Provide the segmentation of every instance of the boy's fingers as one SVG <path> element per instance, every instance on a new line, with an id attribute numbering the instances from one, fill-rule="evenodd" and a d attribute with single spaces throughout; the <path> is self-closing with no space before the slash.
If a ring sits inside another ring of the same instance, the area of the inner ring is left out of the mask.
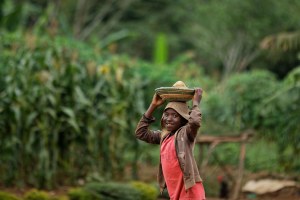
<path id="1" fill-rule="evenodd" d="M 196 88 L 195 90 L 196 94 L 197 94 L 201 95 L 203 91 L 201 88 Z"/>

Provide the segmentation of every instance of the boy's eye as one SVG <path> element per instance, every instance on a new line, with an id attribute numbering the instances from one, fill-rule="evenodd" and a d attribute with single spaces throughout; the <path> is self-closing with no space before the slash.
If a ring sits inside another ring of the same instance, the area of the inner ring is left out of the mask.
<path id="1" fill-rule="evenodd" d="M 179 116 L 176 114 L 166 114 L 165 112 L 164 116 L 165 118 L 170 116 L 174 118 L 177 118 Z"/>

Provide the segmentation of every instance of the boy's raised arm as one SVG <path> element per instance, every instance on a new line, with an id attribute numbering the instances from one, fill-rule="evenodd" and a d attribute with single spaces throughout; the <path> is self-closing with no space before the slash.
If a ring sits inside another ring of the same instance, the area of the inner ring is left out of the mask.
<path id="1" fill-rule="evenodd" d="M 146 116 L 144 117 L 150 118 L 148 119 L 152 118 L 152 115 L 155 109 L 161 105 L 165 102 L 160 96 L 155 93 L 152 99 L 152 101 L 144 115 Z"/>

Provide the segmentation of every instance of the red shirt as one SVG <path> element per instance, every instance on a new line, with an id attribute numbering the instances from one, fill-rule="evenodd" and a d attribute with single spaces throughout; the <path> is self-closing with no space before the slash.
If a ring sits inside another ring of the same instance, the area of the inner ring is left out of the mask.
<path id="1" fill-rule="evenodd" d="M 194 186 L 186 191 L 184 186 L 183 175 L 181 170 L 179 164 L 176 154 L 175 146 L 174 135 L 170 136 L 168 136 L 163 142 L 161 146 L 161 160 L 163 175 L 165 179 L 167 187 L 168 192 L 170 197 L 170 200 L 205 200 L 205 194 L 203 186 L 201 182 L 197 182 Z"/>

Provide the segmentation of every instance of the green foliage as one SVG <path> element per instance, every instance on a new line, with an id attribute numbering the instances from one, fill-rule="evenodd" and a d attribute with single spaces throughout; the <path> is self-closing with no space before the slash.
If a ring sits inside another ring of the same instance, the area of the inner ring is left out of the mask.
<path id="1" fill-rule="evenodd" d="M 261 106 L 264 100 L 265 99 L 274 93 L 278 84 L 273 74 L 266 71 L 252 71 L 250 72 L 233 75 L 220 86 L 210 93 L 204 103 L 203 113 L 207 121 L 212 128 L 212 131 L 219 131 L 223 133 L 230 129 L 233 132 L 254 128 L 259 126 L 261 122 L 260 116 Z M 213 127 L 214 123 L 218 122 L 220 125 Z M 209 127 L 205 127 L 205 129 L 209 129 Z"/>
<path id="2" fill-rule="evenodd" d="M 273 172 L 277 172 L 282 171 L 281 167 L 278 165 L 279 157 L 278 150 L 278 146 L 274 141 L 270 141 L 262 138 L 258 137 L 252 141 L 248 144 L 247 145 L 247 153 L 245 163 L 245 168 L 255 172 L 264 171 Z"/>
<path id="3" fill-rule="evenodd" d="M 299 168 L 299 159 L 294 159 L 295 155 L 299 155 L 299 112 L 299 103 L 300 99 L 299 82 L 299 68 L 295 68 L 282 82 L 277 81 L 272 74 L 265 71 L 255 71 L 239 74 L 232 76 L 219 87 L 209 93 L 208 97 L 202 102 L 204 119 L 202 132 L 203 131 L 209 134 L 236 134 L 247 129 L 256 129 L 258 138 L 265 139 L 278 146 L 271 148 L 277 153 L 274 155 L 266 155 L 268 162 L 273 164 L 277 163 L 277 167 L 271 166 L 259 159 L 255 159 L 255 156 L 250 156 L 247 160 L 250 169 L 256 170 L 265 168 L 274 171 L 297 171 Z M 223 152 L 221 158 L 228 163 L 236 163 L 238 157 L 232 157 L 240 150 L 234 146 L 225 146 L 219 152 Z M 258 152 L 263 147 L 252 144 Z M 266 143 L 261 145 L 265 147 Z M 263 155 L 263 153 L 258 154 Z"/>
<path id="4" fill-rule="evenodd" d="M 3 200 L 21 200 L 16 196 L 6 192 L 0 191 L 0 199 Z"/>
<path id="5" fill-rule="evenodd" d="M 154 50 L 154 63 L 157 64 L 165 64 L 167 62 L 168 58 L 168 51 L 167 38 L 165 34 L 161 33 L 159 35 L 158 33 L 156 40 Z"/>
<path id="6" fill-rule="evenodd" d="M 229 132 L 229 131 L 234 132 L 238 128 L 234 128 L 233 125 L 229 124 L 228 122 L 228 118 L 230 115 L 231 109 L 230 111 L 229 103 L 230 99 L 229 98 L 225 98 L 224 91 L 222 88 L 216 88 L 213 90 L 209 91 L 207 97 L 203 99 L 202 103 L 203 120 L 201 132 L 203 132 L 209 134 L 225 134 Z"/>
<path id="7" fill-rule="evenodd" d="M 239 71 L 252 67 L 256 67 L 255 63 L 261 63 L 260 61 L 256 62 L 259 50 L 257 45 L 263 37 L 274 33 L 299 30 L 299 12 L 300 2 L 293 0 L 280 1 L 266 0 L 261 2 L 230 0 L 223 1 L 217 0 L 205 1 L 192 0 L 188 1 L 169 1 L 171 0 L 149 2 L 144 0 L 135 1 L 125 0 L 121 2 L 104 0 L 100 6 L 96 0 L 90 0 L 83 6 L 82 1 L 76 1 L 66 0 L 62 3 L 51 1 L 35 1 L 25 0 L 21 2 L 14 0 L 5 0 L 1 2 L 0 13 L 0 28 L 11 31 L 18 30 L 33 30 L 41 35 L 48 33 L 53 36 L 61 34 L 96 44 L 101 48 L 109 48 L 111 44 L 117 47 L 118 52 L 121 52 L 153 61 L 153 49 L 156 49 L 156 37 L 161 31 L 167 36 L 168 46 L 167 53 L 170 60 L 175 60 L 183 52 L 191 50 L 196 53 L 195 60 L 204 63 L 205 70 L 213 74 L 217 71 L 227 75 L 232 72 Z M 164 60 L 166 56 L 164 49 L 159 55 Z M 263 68 L 274 64 L 271 60 Z M 161 42 L 163 49 L 167 46 Z M 275 70 L 274 66 L 269 68 Z M 287 60 L 284 64 L 288 64 Z"/>
<path id="8" fill-rule="evenodd" d="M 253 128 L 257 127 L 260 122 L 260 117 L 259 117 L 261 106 L 262 101 L 267 97 L 271 95 L 276 91 L 278 84 L 273 74 L 266 71 L 253 71 L 249 73 L 244 73 L 232 76 L 226 83 L 226 89 L 225 96 L 230 98 L 229 104 L 231 111 L 230 115 L 233 117 L 228 122 L 233 124 L 241 130 L 253 127 Z"/>
<path id="9" fill-rule="evenodd" d="M 68 196 L 70 200 L 93 200 L 108 199 L 106 200 L 113 199 L 132 199 L 153 200 L 157 199 L 158 193 L 158 189 L 151 185 L 141 182 L 131 182 L 130 184 L 120 183 L 102 183 L 92 182 L 87 184 L 84 188 L 73 188 L 68 191 Z"/>
<path id="10" fill-rule="evenodd" d="M 50 198 L 48 194 L 47 192 L 46 194 L 46 192 L 35 189 L 33 189 L 25 193 L 24 198 L 24 200 L 50 200 Z"/>
<path id="11" fill-rule="evenodd" d="M 298 67 L 289 73 L 287 77 L 284 80 L 282 85 L 278 88 L 277 88 L 276 92 L 264 101 L 261 107 L 261 114 L 263 117 L 263 129 L 267 138 L 273 140 L 277 142 L 279 146 L 278 152 L 280 156 L 280 163 L 284 171 L 285 170 L 298 170 L 300 164 L 298 159 L 294 159 L 294 156 L 299 155 L 300 149 L 299 143 L 300 139 L 299 133 L 300 129 L 300 104 L 299 106 L 300 98 L 300 68 Z"/>
<path id="12" fill-rule="evenodd" d="M 82 188 L 73 188 L 68 191 L 68 196 L 70 200 L 100 200 L 100 198 L 94 195 L 93 194 L 88 192 Z"/>
<path id="13" fill-rule="evenodd" d="M 184 33 L 188 32 L 188 37 L 183 38 L 187 41 L 195 48 L 201 57 L 205 57 L 207 62 L 206 70 L 212 72 L 215 70 L 221 71 L 224 75 L 232 73 L 237 71 L 241 71 L 250 67 L 255 67 L 261 60 L 257 57 L 259 53 L 257 45 L 262 38 L 272 33 L 283 32 L 291 30 L 299 30 L 298 18 L 300 14 L 292 15 L 287 13 L 294 13 L 300 6 L 299 2 L 292 0 L 283 2 L 279 1 L 275 2 L 271 0 L 261 2 L 251 1 L 225 0 L 227 1 L 214 0 L 207 2 L 200 2 L 196 1 L 192 4 L 195 15 L 189 15 L 190 19 L 186 21 L 181 28 Z M 263 67 L 266 68 L 275 64 L 271 61 L 266 64 L 265 62 Z M 284 20 L 290 16 L 289 20 Z"/>
<path id="14" fill-rule="evenodd" d="M 278 149 L 276 143 L 267 140 L 260 137 L 257 137 L 247 144 L 246 148 L 247 150 L 245 161 L 245 168 L 250 171 L 254 172 L 263 171 L 265 170 L 269 172 L 277 172 L 281 170 L 278 166 L 273 164 L 278 162 Z M 224 164 L 232 166 L 237 166 L 239 159 L 240 143 L 228 143 L 224 144 L 218 146 L 213 153 L 212 158 L 210 161 L 213 165 Z M 265 150 L 268 149 L 268 151 Z"/>
<path id="15" fill-rule="evenodd" d="M 144 182 L 133 181 L 135 182 L 131 182 L 130 184 L 139 191 L 140 191 L 141 195 L 141 199 L 144 200 L 156 200 L 159 193 L 159 189 L 149 184 L 143 183 Z"/>
<path id="16" fill-rule="evenodd" d="M 99 183 L 93 182 L 95 183 L 89 183 L 85 185 L 84 189 L 90 193 L 102 199 L 109 200 L 116 200 L 120 199 L 125 200 L 142 200 L 141 195 L 141 194 L 137 189 L 132 186 L 128 184 L 117 183 L 113 182 Z"/>
<path id="17" fill-rule="evenodd" d="M 64 196 L 54 196 L 50 197 L 50 200 L 70 200 L 68 197 L 63 195 Z"/>
<path id="18" fill-rule="evenodd" d="M 206 197 L 211 197 L 209 196 L 216 197 L 220 194 L 218 193 L 219 189 L 219 185 L 217 181 L 217 178 L 214 176 L 207 176 L 209 177 L 205 177 L 205 181 L 203 183 L 205 189 L 205 193 Z"/>
<path id="19" fill-rule="evenodd" d="M 111 177 L 120 177 L 127 162 L 132 163 L 131 159 L 126 161 L 123 153 L 138 148 L 134 135 L 135 126 L 143 110 L 143 87 L 148 83 L 132 70 L 132 65 L 126 57 L 110 57 L 99 54 L 98 50 L 87 46 L 82 43 L 58 37 L 51 40 L 47 36 L 39 38 L 32 34 L 15 33 L 11 34 L 6 33 L 1 38 L 2 60 L 0 70 L 1 93 L 0 108 L 1 161 L 4 165 L 0 166 L 0 178 L 7 185 L 15 183 L 25 181 L 38 187 L 51 187 L 61 181 L 65 183 L 74 182 L 78 177 L 85 176 L 91 173 L 98 172 L 106 178 Z M 66 180 L 59 177 L 61 173 L 67 175 Z"/>

